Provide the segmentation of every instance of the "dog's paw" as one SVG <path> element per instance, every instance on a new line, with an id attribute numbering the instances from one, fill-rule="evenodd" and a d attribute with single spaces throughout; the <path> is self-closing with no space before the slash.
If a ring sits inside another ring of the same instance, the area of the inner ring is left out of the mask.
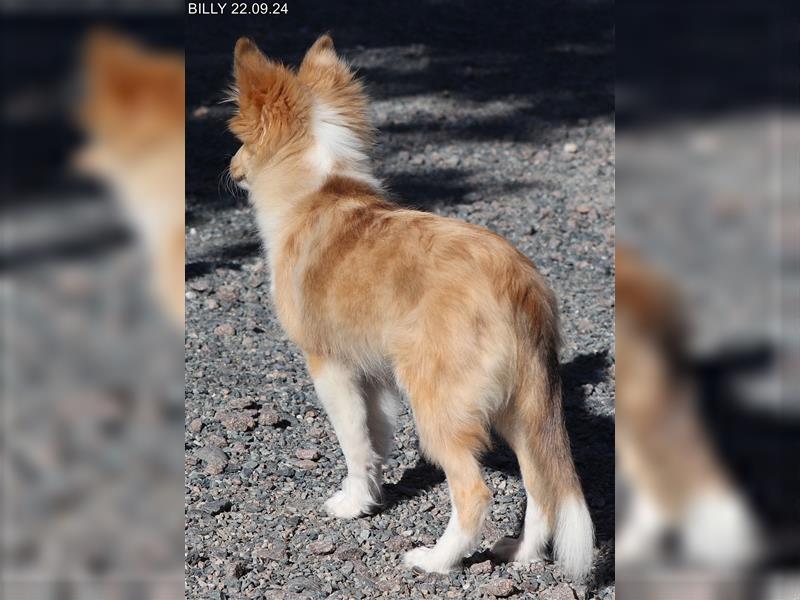
<path id="1" fill-rule="evenodd" d="M 503 562 L 512 562 L 527 563 L 542 560 L 540 553 L 525 547 L 519 538 L 509 537 L 505 537 L 496 542 L 491 550 L 491 554 Z"/>
<path id="2" fill-rule="evenodd" d="M 358 496 L 352 493 L 348 494 L 344 490 L 340 490 L 324 503 L 324 507 L 327 513 L 331 516 L 344 519 L 352 519 L 360 516 L 368 512 L 372 505 L 371 499 Z"/>
<path id="3" fill-rule="evenodd" d="M 434 547 L 417 547 L 405 553 L 403 560 L 405 566 L 411 569 L 427 572 L 446 573 L 453 569 L 454 565 L 446 563 L 440 560 Z"/>

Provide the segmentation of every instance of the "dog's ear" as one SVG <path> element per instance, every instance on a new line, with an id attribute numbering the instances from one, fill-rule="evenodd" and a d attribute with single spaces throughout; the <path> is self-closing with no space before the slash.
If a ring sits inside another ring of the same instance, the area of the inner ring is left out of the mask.
<path id="1" fill-rule="evenodd" d="M 336 95 L 344 88 L 351 85 L 355 79 L 353 71 L 345 60 L 338 56 L 331 36 L 326 33 L 319 37 L 306 53 L 298 71 L 298 76 L 301 81 L 319 95 Z"/>
<path id="2" fill-rule="evenodd" d="M 368 100 L 362 84 L 346 61 L 337 54 L 332 38 L 329 34 L 324 34 L 317 39 L 307 52 L 297 74 L 298 79 L 311 93 L 316 100 L 336 114 L 341 123 L 352 131 L 366 144 L 371 142 L 373 133 L 368 112 Z"/>
<path id="3" fill-rule="evenodd" d="M 326 66 L 333 66 L 339 62 L 339 58 L 336 52 L 332 37 L 327 33 L 320 36 L 305 54 L 301 67 L 314 65 L 323 67 Z"/>
<path id="4" fill-rule="evenodd" d="M 237 42 L 234 53 L 234 66 L 235 88 L 230 98 L 239 105 L 237 113 L 229 122 L 230 130 L 245 144 L 265 143 L 273 149 L 286 141 L 299 127 L 308 108 L 308 99 L 298 83 L 294 74 L 283 66 L 267 59 L 250 38 L 240 38 Z"/>
<path id="5" fill-rule="evenodd" d="M 240 37 L 236 44 L 234 54 L 234 76 L 236 84 L 236 95 L 235 100 L 240 103 L 252 101 L 259 94 L 259 90 L 263 90 L 263 81 L 273 66 L 250 38 Z"/>

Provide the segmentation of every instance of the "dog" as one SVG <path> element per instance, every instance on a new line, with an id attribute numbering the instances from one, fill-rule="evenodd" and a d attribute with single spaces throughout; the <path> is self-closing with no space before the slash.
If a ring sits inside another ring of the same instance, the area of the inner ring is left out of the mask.
<path id="1" fill-rule="evenodd" d="M 408 396 L 424 456 L 445 470 L 453 510 L 443 535 L 434 546 L 411 549 L 403 558 L 407 567 L 442 573 L 454 569 L 478 541 L 492 495 L 481 474 L 480 454 L 488 448 L 493 427 L 517 454 L 528 498 L 521 536 L 498 541 L 493 551 L 505 560 L 527 562 L 539 559 L 551 537 L 556 559 L 574 580 L 587 576 L 592 564 L 593 526 L 574 466 L 563 418 L 559 369 L 559 320 L 556 297 L 532 262 L 503 238 L 483 228 L 422 212 L 404 209 L 389 201 L 369 165 L 374 132 L 368 116 L 368 99 L 361 82 L 337 53 L 330 36 L 324 34 L 311 46 L 296 72 L 268 59 L 250 39 L 239 38 L 234 51 L 234 84 L 230 99 L 237 106 L 228 127 L 242 144 L 230 162 L 231 177 L 247 191 L 266 249 L 274 308 L 286 333 L 304 352 L 316 392 L 337 433 L 349 471 L 340 490 L 324 503 L 328 513 L 339 518 L 357 518 L 380 502 L 382 463 L 390 450 L 398 397 Z"/>

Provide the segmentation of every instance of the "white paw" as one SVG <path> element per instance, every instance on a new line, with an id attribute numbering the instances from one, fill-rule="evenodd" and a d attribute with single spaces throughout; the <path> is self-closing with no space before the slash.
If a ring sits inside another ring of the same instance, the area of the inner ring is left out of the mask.
<path id="1" fill-rule="evenodd" d="M 505 562 L 511 562 L 528 563 L 543 559 L 539 552 L 526 547 L 521 543 L 520 538 L 509 537 L 505 537 L 496 542 L 492 548 L 491 553 L 499 559 Z"/>
<path id="2" fill-rule="evenodd" d="M 437 554 L 435 548 L 429 547 L 417 547 L 405 553 L 403 560 L 405 566 L 412 569 L 418 569 L 427 572 L 446 573 L 453 569 L 455 565 L 441 560 Z"/>
<path id="3" fill-rule="evenodd" d="M 367 512 L 371 508 L 372 504 L 371 498 L 365 498 L 361 495 L 358 495 L 340 490 L 324 503 L 324 507 L 327 513 L 331 516 L 344 519 L 353 519 Z"/>

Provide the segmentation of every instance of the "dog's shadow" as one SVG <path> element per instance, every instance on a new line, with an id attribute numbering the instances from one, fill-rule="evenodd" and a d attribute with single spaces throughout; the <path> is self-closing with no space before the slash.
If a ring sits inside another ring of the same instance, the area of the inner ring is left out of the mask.
<path id="1" fill-rule="evenodd" d="M 574 459 L 595 527 L 598 546 L 612 542 L 614 535 L 614 423 L 611 417 L 597 416 L 586 407 L 587 386 L 606 380 L 608 376 L 609 359 L 606 351 L 580 355 L 561 366 L 564 394 L 564 413 Z M 414 467 L 405 470 L 399 482 L 384 484 L 384 502 L 380 510 L 387 510 L 404 500 L 412 498 L 445 481 L 445 476 L 441 469 L 421 458 Z M 519 466 L 513 451 L 495 434 L 492 450 L 483 456 L 483 463 L 488 467 L 516 477 L 520 476 Z M 599 584 L 613 577 L 613 556 L 599 559 L 595 569 L 595 581 Z M 491 558 L 486 552 L 480 552 L 467 559 L 467 564 Z"/>
<path id="2" fill-rule="evenodd" d="M 223 268 L 240 271 L 242 267 L 243 260 L 260 254 L 263 248 L 259 239 L 247 239 L 243 241 L 212 250 L 203 259 L 187 262 L 185 266 L 185 280 L 189 281 L 211 273 L 216 269 Z"/>

